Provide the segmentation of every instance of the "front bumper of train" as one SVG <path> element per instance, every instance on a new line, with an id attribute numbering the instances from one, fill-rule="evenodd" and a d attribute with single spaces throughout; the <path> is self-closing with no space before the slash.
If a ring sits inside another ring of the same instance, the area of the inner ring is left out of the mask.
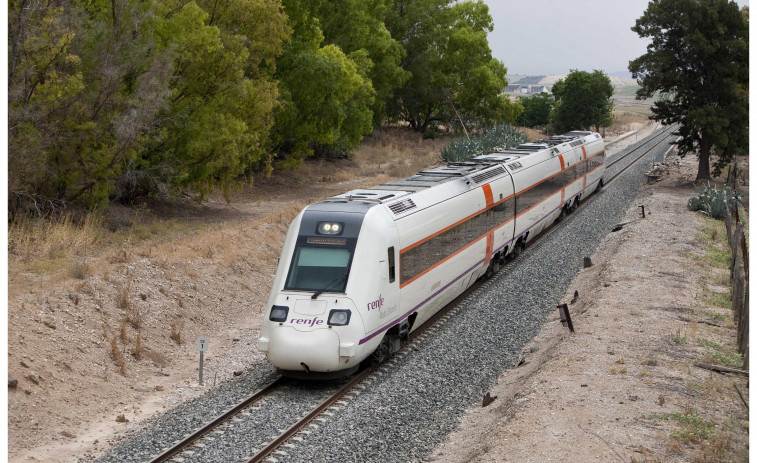
<path id="1" fill-rule="evenodd" d="M 288 326 L 278 326 L 271 329 L 269 337 L 261 337 L 259 341 L 259 350 L 265 353 L 269 361 L 278 369 L 292 371 L 331 372 L 351 368 L 359 363 L 355 358 L 356 352 L 356 347 L 354 343 L 340 343 L 339 335 L 332 329 L 318 329 L 310 331 L 300 331 Z"/>

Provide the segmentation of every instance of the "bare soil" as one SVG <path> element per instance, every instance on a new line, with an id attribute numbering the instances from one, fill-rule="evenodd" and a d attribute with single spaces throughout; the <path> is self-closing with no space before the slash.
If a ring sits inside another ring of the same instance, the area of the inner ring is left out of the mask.
<path id="1" fill-rule="evenodd" d="M 93 249 L 82 257 L 87 270 L 83 275 L 34 271 L 9 249 L 8 352 L 8 458 L 15 462 L 69 462 L 100 455 L 140 422 L 233 377 L 262 356 L 256 349 L 259 324 L 287 224 L 305 203 L 333 194 L 407 175 L 431 164 L 444 140 L 422 141 L 418 137 L 393 147 L 393 138 L 379 131 L 353 160 L 307 164 L 304 170 L 270 179 L 257 179 L 255 187 L 234 197 L 230 205 L 218 197 L 201 206 L 152 203 L 142 208 L 114 208 L 106 220 L 116 228 L 125 223 L 144 224 L 145 236 L 136 233 L 120 246 Z M 569 305 L 577 332 L 572 335 L 553 318 L 529 347 L 525 365 L 504 374 L 490 393 L 498 398 L 488 407 L 469 409 L 457 432 L 431 457 L 436 461 L 693 461 L 703 455 L 737 455 L 747 447 L 748 417 L 735 388 L 749 398 L 745 379 L 720 375 L 691 366 L 708 350 L 698 340 L 733 346 L 734 331 L 729 311 L 701 302 L 706 291 L 728 291 L 712 281 L 712 270 L 697 260 L 704 246 L 696 236 L 705 223 L 700 216 L 686 209 L 686 201 L 693 195 L 694 159 L 670 169 L 660 182 L 644 187 L 638 200 L 652 214 L 640 221 L 635 206 L 628 211 L 628 225 L 608 236 L 564 298 L 568 303 L 577 289 L 578 301 Z M 715 423 L 717 435 L 699 439 L 677 438 L 678 422 L 665 417 L 689 409 Z M 205 358 L 205 386 L 198 386 L 198 357 L 193 341 L 201 335 L 211 339 Z M 683 321 L 680 317 L 716 323 L 721 327 Z"/>

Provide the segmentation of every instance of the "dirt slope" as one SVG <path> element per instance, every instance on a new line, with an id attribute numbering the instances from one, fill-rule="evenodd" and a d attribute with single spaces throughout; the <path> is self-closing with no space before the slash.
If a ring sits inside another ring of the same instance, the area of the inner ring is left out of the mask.
<path id="1" fill-rule="evenodd" d="M 257 333 L 286 230 L 292 219 L 306 204 L 331 195 L 414 173 L 433 163 L 450 136 L 427 140 L 400 128 L 377 130 L 351 160 L 310 162 L 297 171 L 281 172 L 271 179 L 257 178 L 254 186 L 236 194 L 230 203 L 217 196 L 199 206 L 189 200 L 171 203 L 151 202 L 137 207 L 109 209 L 103 227 L 93 226 L 89 233 L 100 233 L 101 228 L 113 230 L 103 243 L 71 255 L 66 249 L 74 238 L 88 241 L 91 237 L 63 235 L 56 244 L 54 236 L 29 236 L 25 252 L 13 237 L 9 243 L 8 272 L 8 458 L 14 462 L 48 461 L 67 462 L 102 454 L 124 430 L 139 426 L 139 422 L 230 378 L 261 357 L 257 349 Z M 198 386 L 198 354 L 194 343 L 199 335 L 210 339 L 210 349 L 205 356 L 205 387 Z M 45 250 L 37 249 L 44 240 Z"/>
<path id="2" fill-rule="evenodd" d="M 286 227 L 303 204 L 330 194 L 379 183 L 388 178 L 407 175 L 429 165 L 443 141 L 430 143 L 415 139 L 397 147 L 379 132 L 361 154 L 373 164 L 358 171 L 351 161 L 311 165 L 288 178 L 260 179 L 256 187 L 228 204 L 218 198 L 206 204 L 161 210 L 161 205 L 113 212 L 110 222 L 131 224 L 129 239 L 118 248 L 91 249 L 82 258 L 85 275 L 42 274 L 26 267 L 21 256 L 9 250 L 8 377 L 18 383 L 8 389 L 9 460 L 16 462 L 39 461 L 66 462 L 102 454 L 123 432 L 147 418 L 232 377 L 261 355 L 257 351 L 257 330 Z M 501 387 L 491 391 L 500 397 L 486 409 L 471 410 L 459 433 L 434 456 L 441 461 L 526 461 L 535 448 L 557 461 L 575 452 L 576 442 L 591 442 L 593 451 L 581 456 L 604 456 L 642 459 L 672 452 L 668 421 L 642 419 L 644 414 L 668 412 L 711 398 L 686 386 L 693 382 L 706 391 L 717 388 L 726 399 L 712 416 L 740 416 L 732 386 L 713 383 L 709 373 L 694 371 L 684 359 L 702 350 L 693 339 L 709 328 L 699 325 L 686 346 L 670 345 L 670 334 L 695 329 L 677 319 L 679 313 L 702 312 L 700 282 L 707 272 L 680 260 L 680 252 L 695 252 L 693 228 L 682 226 L 697 220 L 683 205 L 692 191 L 687 182 L 694 174 L 684 171 L 655 186 L 642 198 L 653 215 L 611 236 L 594 259 L 595 264 L 575 281 L 580 296 L 574 311 L 588 310 L 576 319 L 577 335 L 569 336 L 554 321 L 546 327 L 526 365 L 503 377 Z M 206 387 L 198 387 L 195 339 L 202 334 L 212 341 L 205 358 Z M 405 150 L 400 160 L 385 154 Z M 657 360 L 658 366 L 642 365 L 645 359 Z M 660 287 L 660 295 L 653 298 L 650 288 Z"/>

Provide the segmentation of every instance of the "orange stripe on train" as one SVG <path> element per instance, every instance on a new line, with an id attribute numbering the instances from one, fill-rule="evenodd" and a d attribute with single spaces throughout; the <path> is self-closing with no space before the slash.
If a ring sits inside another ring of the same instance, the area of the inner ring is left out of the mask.
<path id="1" fill-rule="evenodd" d="M 482 186 L 482 189 L 484 193 L 486 204 L 486 208 L 488 208 L 492 206 L 493 202 L 493 195 L 492 191 L 491 186 L 490 184 L 486 184 Z"/>

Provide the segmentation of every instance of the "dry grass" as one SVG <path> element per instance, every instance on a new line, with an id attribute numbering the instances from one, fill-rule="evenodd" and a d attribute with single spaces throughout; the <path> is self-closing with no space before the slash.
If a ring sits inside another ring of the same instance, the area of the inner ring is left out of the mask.
<path id="1" fill-rule="evenodd" d="M 142 333 L 141 329 L 137 329 L 134 346 L 132 350 L 132 354 L 136 360 L 142 360 Z"/>
<path id="2" fill-rule="evenodd" d="M 125 377 L 127 375 L 126 366 L 126 362 L 122 352 L 121 351 L 118 344 L 118 336 L 114 333 L 110 334 L 108 328 L 105 326 L 103 326 L 104 338 L 109 342 L 110 346 L 110 351 L 111 357 L 119 369 L 120 374 Z"/>
<path id="3" fill-rule="evenodd" d="M 131 291 L 131 282 L 126 283 L 121 285 L 117 293 L 116 299 L 117 307 L 123 310 L 127 310 L 131 309 L 131 299 L 130 295 Z"/>
<path id="4" fill-rule="evenodd" d="M 441 134 L 435 139 L 425 139 L 419 134 L 402 127 L 384 127 L 377 130 L 363 142 L 358 150 L 354 154 L 352 160 L 356 167 L 355 174 L 359 177 L 369 177 L 372 181 L 369 186 L 385 182 L 389 179 L 407 177 L 430 166 L 439 164 L 441 148 L 460 135 Z"/>
<path id="5" fill-rule="evenodd" d="M 199 278 L 206 265 L 200 262 L 212 262 L 223 268 L 231 269 L 240 263 L 275 262 L 279 255 L 283 233 L 294 218 L 305 206 L 305 202 L 293 204 L 287 204 L 277 211 L 249 221 L 225 224 L 195 235 L 176 238 L 172 241 L 150 246 L 150 261 L 156 266 L 166 270 L 173 268 L 192 278 Z M 179 295 L 179 305 L 183 306 L 183 302 Z"/>
<path id="6" fill-rule="evenodd" d="M 131 326 L 135 329 L 140 329 L 142 325 L 143 317 L 141 307 L 137 304 L 132 304 L 126 315 L 126 319 Z"/>
<path id="7" fill-rule="evenodd" d="M 524 133 L 528 137 L 528 141 L 531 142 L 547 137 L 548 135 L 546 132 L 539 130 L 527 127 L 518 127 L 518 131 L 519 130 Z"/>
<path id="8" fill-rule="evenodd" d="M 616 114 L 621 113 L 625 113 L 634 115 L 646 118 L 652 115 L 652 112 L 650 106 L 652 105 L 645 104 L 641 104 L 633 102 L 616 102 L 614 109 Z"/>
<path id="9" fill-rule="evenodd" d="M 120 327 L 120 338 L 122 342 L 127 342 L 128 340 L 127 330 L 128 324 L 128 320 L 125 318 L 121 320 Z"/>
<path id="10" fill-rule="evenodd" d="M 86 255 L 91 248 L 101 242 L 104 232 L 100 218 L 94 214 L 89 214 L 78 220 L 72 215 L 67 215 L 54 220 L 25 217 L 18 217 L 8 225 L 8 254 L 9 264 L 21 266 L 25 270 L 40 274 L 44 274 L 68 270 L 74 278 L 83 279 L 87 273 L 87 267 L 74 260 L 78 257 Z"/>
<path id="11" fill-rule="evenodd" d="M 170 324 L 171 333 L 169 334 L 170 339 L 174 341 L 178 345 L 183 344 L 183 332 L 185 323 L 182 319 L 181 321 L 174 323 Z"/>
<path id="12" fill-rule="evenodd" d="M 607 132 L 621 134 L 630 131 L 636 130 L 641 126 L 649 122 L 647 115 L 616 109 L 613 113 L 614 117 L 614 124 L 607 128 Z"/>

